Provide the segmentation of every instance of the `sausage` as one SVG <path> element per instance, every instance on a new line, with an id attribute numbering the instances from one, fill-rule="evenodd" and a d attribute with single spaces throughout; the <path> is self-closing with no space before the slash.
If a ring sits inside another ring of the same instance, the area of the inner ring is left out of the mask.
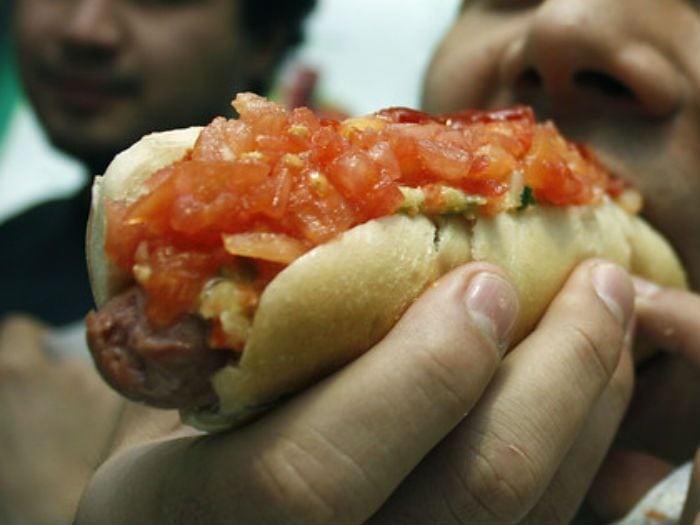
<path id="1" fill-rule="evenodd" d="M 235 360 L 235 354 L 228 350 L 210 348 L 208 341 L 208 326 L 203 319 L 194 315 L 183 316 L 173 325 L 161 328 L 153 328 L 144 312 L 146 297 L 141 289 L 135 286 L 113 298 L 96 312 L 90 312 L 86 318 L 87 338 L 93 358 L 99 370 L 109 384 L 130 399 L 163 408 L 199 408 L 215 406 L 218 398 L 211 385 L 210 380 L 213 372 Z"/>

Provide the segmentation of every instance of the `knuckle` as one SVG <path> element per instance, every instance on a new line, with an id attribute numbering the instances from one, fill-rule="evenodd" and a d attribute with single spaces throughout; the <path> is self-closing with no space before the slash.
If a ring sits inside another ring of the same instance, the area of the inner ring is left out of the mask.
<path id="1" fill-rule="evenodd" d="M 618 363 L 622 346 L 622 340 L 617 345 L 600 337 L 577 325 L 572 324 L 565 327 L 565 338 L 579 362 L 581 370 L 587 374 L 591 379 L 604 384 L 608 383 L 613 375 Z"/>
<path id="2" fill-rule="evenodd" d="M 450 362 L 442 356 L 454 354 L 451 352 L 446 352 L 433 350 L 420 352 L 420 363 L 421 377 L 414 384 L 436 410 L 443 410 L 448 418 L 453 419 L 463 416 L 465 412 L 473 403 L 473 393 L 467 387 L 468 383 L 465 379 L 465 369 L 458 363 Z"/>
<path id="3" fill-rule="evenodd" d="M 458 476 L 459 484 L 453 489 L 454 499 L 458 502 L 452 504 L 452 514 L 462 517 L 460 523 L 490 523 L 504 525 L 517 522 L 529 510 L 538 487 L 539 472 L 536 463 L 526 451 L 514 444 L 497 438 L 489 437 L 494 444 L 482 449 L 473 450 L 468 465 Z"/>
<path id="4" fill-rule="evenodd" d="M 255 463 L 253 476 L 267 503 L 277 516 L 280 523 L 298 523 L 319 524 L 332 523 L 340 525 L 360 522 L 367 518 L 361 511 L 366 505 L 354 498 L 353 494 L 360 484 L 372 483 L 365 471 L 346 454 L 327 439 L 316 435 L 305 443 L 299 439 L 277 436 L 274 446 L 266 448 L 265 452 L 259 456 Z M 357 490 L 359 494 L 365 491 Z"/>
<path id="5" fill-rule="evenodd" d="M 230 523 L 226 517 L 238 519 L 243 523 L 250 521 L 273 524 L 303 523 L 310 525 L 331 523 L 341 525 L 362 522 L 350 513 L 351 506 L 343 500 L 348 495 L 347 486 L 336 482 L 331 488 L 327 478 L 318 474 L 326 469 L 332 472 L 332 467 L 320 462 L 315 451 L 299 445 L 296 440 L 276 434 L 268 436 L 246 452 L 245 459 L 236 454 L 226 468 L 222 468 L 220 454 L 212 454 L 207 443 L 220 452 L 219 445 L 209 440 L 202 441 L 204 447 L 189 449 L 186 459 L 176 464 L 177 472 L 169 477 L 163 492 L 167 497 L 160 503 L 160 513 L 166 517 L 164 523 L 198 523 L 217 524 Z"/>

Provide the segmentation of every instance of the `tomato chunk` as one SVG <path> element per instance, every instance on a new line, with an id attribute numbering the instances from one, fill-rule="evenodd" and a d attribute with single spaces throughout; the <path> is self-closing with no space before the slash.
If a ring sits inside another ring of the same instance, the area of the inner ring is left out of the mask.
<path id="1" fill-rule="evenodd" d="M 196 311 L 198 295 L 207 280 L 224 274 L 243 257 L 258 267 L 253 288 L 259 290 L 285 266 L 308 250 L 365 221 L 395 213 L 403 204 L 402 186 L 422 188 L 428 210 L 439 213 L 444 200 L 442 188 L 451 187 L 482 198 L 481 214 L 502 212 L 514 172 L 520 184 L 528 186 L 537 204 L 556 205 L 595 203 L 607 192 L 621 191 L 587 148 L 565 141 L 551 123 L 537 124 L 531 109 L 523 106 L 492 111 L 467 110 L 454 114 L 434 116 L 406 108 L 390 108 L 371 115 L 343 121 L 320 119 L 305 107 L 290 111 L 261 97 L 246 92 L 237 96 L 233 104 L 240 117 L 234 120 L 217 117 L 201 133 L 192 150 L 180 160 L 156 172 L 146 184 L 151 191 L 130 206 L 115 201 L 107 204 L 108 223 L 107 252 L 117 265 L 132 273 L 149 295 L 148 315 L 159 324 L 170 322 L 182 313 Z"/>

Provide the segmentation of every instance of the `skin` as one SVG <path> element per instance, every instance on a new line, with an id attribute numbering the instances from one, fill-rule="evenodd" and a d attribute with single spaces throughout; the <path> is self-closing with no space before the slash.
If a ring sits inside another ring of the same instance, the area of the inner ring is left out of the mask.
<path id="1" fill-rule="evenodd" d="M 603 261 L 590 261 L 576 270 L 547 313 L 540 327 L 502 361 L 498 351 L 519 308 L 511 285 L 496 267 L 472 263 L 448 274 L 415 303 L 384 340 L 354 363 L 257 421 L 230 434 L 159 439 L 146 445 L 126 442 L 97 473 L 82 500 L 77 522 L 96 524 L 128 521 L 206 523 L 455 523 L 470 520 L 476 523 L 544 523 L 552 516 L 571 514 L 582 487 L 595 473 L 590 467 L 582 479 L 579 466 L 600 462 L 629 398 L 632 369 L 629 353 L 622 351 L 632 321 L 634 292 L 630 278 L 620 269 Z M 489 317 L 493 323 L 480 324 L 474 310 Z M 558 398 L 545 394 L 552 389 L 563 393 Z M 532 369 L 543 370 L 533 378 Z"/>
<path id="2" fill-rule="evenodd" d="M 637 186 L 645 197 L 644 217 L 672 242 L 686 268 L 692 290 L 700 288 L 700 209 L 696 202 L 700 194 L 700 153 L 696 146 L 700 138 L 700 61 L 696 52 L 700 37 L 700 6 L 693 2 L 574 0 L 525 1 L 514 0 L 477 0 L 467 2 L 436 54 L 425 81 L 424 104 L 429 111 L 448 111 L 470 106 L 495 107 L 522 102 L 533 106 L 539 118 L 552 118 L 567 136 L 590 144 L 605 164 L 616 174 Z M 697 365 L 698 345 L 696 327 L 700 325 L 700 301 L 694 295 L 658 291 L 640 285 L 638 312 L 641 337 L 652 338 L 660 347 L 674 350 L 676 354 L 655 360 L 639 371 L 635 396 L 612 453 L 593 491 L 592 505 L 605 516 L 618 516 L 674 465 L 691 457 L 700 440 L 700 376 Z M 666 428 L 663 436 L 650 432 L 650 428 Z"/>
<path id="3" fill-rule="evenodd" d="M 608 1 L 548 0 L 474 0 L 465 2 L 462 11 L 438 50 L 425 80 L 424 105 L 429 112 L 445 112 L 466 107 L 499 107 L 521 102 L 533 106 L 539 119 L 552 118 L 567 137 L 589 144 L 613 172 L 635 184 L 645 197 L 644 216 L 671 241 L 686 266 L 693 289 L 700 288 L 700 207 L 696 206 L 700 190 L 700 151 L 696 146 L 700 140 L 700 61 L 696 52 L 700 39 L 700 7 L 695 2 L 644 0 Z"/>
<path id="4" fill-rule="evenodd" d="M 632 392 L 633 369 L 629 352 L 634 315 L 635 293 L 631 279 L 621 269 L 602 261 L 587 261 L 574 272 L 536 330 L 502 360 L 498 355 L 519 305 L 504 275 L 494 266 L 472 263 L 449 273 L 416 302 L 386 338 L 354 363 L 257 421 L 228 435 L 200 436 L 178 423 L 177 415 L 134 406 L 128 410 L 110 460 L 100 468 L 83 497 L 76 522 L 93 524 L 123 522 L 215 523 L 338 523 L 342 524 L 459 523 L 567 523 L 576 511 L 617 429 Z M 698 317 L 655 313 L 653 305 L 639 319 L 653 338 L 662 338 L 671 324 L 680 342 L 692 336 Z M 694 298 L 687 292 L 659 290 L 651 306 L 663 299 L 673 304 Z M 698 362 L 700 353 L 697 343 L 672 347 Z M 693 488 L 683 516 L 698 513 L 697 488 Z M 493 323 L 478 323 L 474 310 L 491 319 Z"/>
<path id="5" fill-rule="evenodd" d="M 100 380 L 93 370 L 82 361 L 74 358 L 51 359 L 46 352 L 45 336 L 49 329 L 26 317 L 9 317 L 0 324 L 0 444 L 3 466 L 0 470 L 0 522 L 9 525 L 41 525 L 70 523 L 81 494 L 96 467 L 105 459 L 124 402 Z"/>
<path id="6" fill-rule="evenodd" d="M 499 355 L 519 305 L 500 269 L 484 264 L 468 264 L 448 274 L 417 300 L 384 340 L 350 365 L 242 429 L 217 436 L 199 436 L 179 425 L 174 414 L 137 409 L 125 418 L 110 459 L 98 471 L 83 496 L 76 523 L 165 523 L 504 524 L 568 523 L 579 507 L 614 441 L 622 453 L 642 449 L 632 464 L 652 484 L 673 458 L 692 459 L 698 442 L 698 382 L 700 299 L 691 292 L 647 288 L 613 265 L 597 260 L 585 262 L 574 271 L 535 331 L 503 358 Z M 428 109 L 446 111 L 474 105 L 494 106 L 521 100 L 533 103 L 541 116 L 554 115 L 568 134 L 591 142 L 605 162 L 648 194 L 647 217 L 669 237 L 679 251 L 696 287 L 700 277 L 700 252 L 691 232 L 697 232 L 698 160 L 691 145 L 697 143 L 696 99 L 700 94 L 688 35 L 700 35 L 696 8 L 680 0 L 558 0 L 518 2 L 469 2 L 437 55 L 426 81 L 425 104 Z M 665 348 L 667 354 L 640 370 L 636 389 L 630 351 L 636 325 L 640 334 Z M 591 505 L 608 519 L 627 511 L 644 487 L 620 495 L 594 488 Z M 626 488 L 635 477 L 609 460 L 607 474 L 595 484 Z M 632 398 L 631 416 L 645 412 L 669 440 L 635 430 L 635 417 L 622 423 Z M 698 509 L 697 476 L 683 512 L 684 525 L 694 522 Z M 671 384 L 690 394 L 673 400 L 677 412 L 671 417 L 668 402 L 658 403 Z M 633 96 L 610 96 L 610 78 L 617 78 Z M 520 41 L 521 49 L 539 50 L 518 57 L 517 49 L 505 52 Z M 624 43 L 638 43 L 623 59 L 614 55 L 628 49 Z M 654 461 L 656 475 L 650 474 L 648 459 Z"/>
<path id="7" fill-rule="evenodd" d="M 101 173 L 113 156 L 148 132 L 208 123 L 214 116 L 231 112 L 229 105 L 232 94 L 258 81 L 271 65 L 274 42 L 253 45 L 240 26 L 238 1 L 234 0 L 180 0 L 173 2 L 162 0 L 68 0 L 57 2 L 42 0 L 21 0 L 16 7 L 16 31 L 19 63 L 24 86 L 50 138 L 57 147 L 86 162 L 93 173 Z"/>
<path id="8" fill-rule="evenodd" d="M 252 88 L 269 75 L 282 48 L 284 27 L 280 28 L 279 39 L 253 39 L 243 29 L 237 0 L 18 0 L 13 7 L 16 48 L 24 86 L 52 143 L 85 163 L 92 174 L 102 173 L 114 155 L 150 131 L 208 123 L 215 116 L 232 112 L 229 103 L 235 91 Z M 108 389 L 89 362 L 54 360 L 44 353 L 43 333 L 49 329 L 27 319 L 6 319 L 0 328 L 0 520 L 9 525 L 70 524 L 85 484 L 108 451 L 123 401 Z"/>

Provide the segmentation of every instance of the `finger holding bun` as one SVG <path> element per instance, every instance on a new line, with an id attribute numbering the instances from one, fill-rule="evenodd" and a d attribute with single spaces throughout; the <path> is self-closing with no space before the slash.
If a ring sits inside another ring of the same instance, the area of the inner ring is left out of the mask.
<path id="1" fill-rule="evenodd" d="M 351 361 L 382 339 L 421 293 L 449 270 L 470 261 L 486 261 L 500 266 L 514 282 L 521 305 L 512 343 L 516 343 L 531 331 L 571 271 L 582 259 L 604 257 L 647 279 L 672 287 L 686 287 L 685 275 L 670 245 L 635 214 L 639 199 L 633 190 L 610 176 L 586 148 L 565 141 L 551 123 L 537 124 L 527 107 L 492 112 L 467 111 L 438 118 L 400 107 L 340 122 L 318 119 L 307 109 L 288 110 L 253 94 L 240 94 L 234 102 L 239 120 L 216 119 L 210 126 L 151 134 L 116 157 L 103 176 L 96 179 L 88 235 L 88 264 L 98 311 L 87 316 L 89 343 L 100 371 L 109 383 L 131 399 L 180 410 L 185 421 L 210 432 L 233 427 Z"/>

